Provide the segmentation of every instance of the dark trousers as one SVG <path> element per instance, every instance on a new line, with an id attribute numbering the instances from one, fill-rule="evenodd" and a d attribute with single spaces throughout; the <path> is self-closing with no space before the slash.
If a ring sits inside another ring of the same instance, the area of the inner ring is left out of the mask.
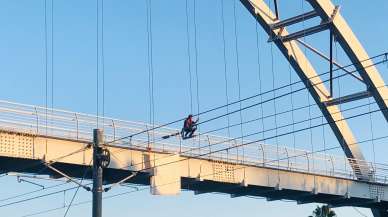
<path id="1" fill-rule="evenodd" d="M 181 132 L 181 135 L 183 139 L 190 138 L 192 137 L 194 133 L 197 129 L 197 127 L 195 126 L 191 126 L 193 127 L 184 127 Z"/>

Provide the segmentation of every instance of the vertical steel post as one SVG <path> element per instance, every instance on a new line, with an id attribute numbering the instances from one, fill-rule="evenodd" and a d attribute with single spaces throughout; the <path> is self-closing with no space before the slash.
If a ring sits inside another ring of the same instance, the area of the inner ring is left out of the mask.
<path id="1" fill-rule="evenodd" d="M 102 191 L 103 193 L 102 185 L 102 181 L 103 171 L 101 163 L 102 146 L 104 142 L 103 135 L 103 130 L 101 129 L 94 129 L 93 132 L 93 191 L 92 189 L 93 194 L 93 198 L 92 217 L 102 217 Z"/>
<path id="2" fill-rule="evenodd" d="M 274 0 L 274 4 L 275 8 L 276 19 L 279 20 L 279 13 L 278 8 L 278 4 L 277 0 Z"/>
<path id="3" fill-rule="evenodd" d="M 333 97 L 333 46 L 334 34 L 332 28 L 330 28 L 330 97 Z"/>

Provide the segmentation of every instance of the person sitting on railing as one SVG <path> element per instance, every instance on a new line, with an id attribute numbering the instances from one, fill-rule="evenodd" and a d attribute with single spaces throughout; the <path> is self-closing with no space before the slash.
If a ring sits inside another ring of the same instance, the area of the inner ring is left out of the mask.
<path id="1" fill-rule="evenodd" d="M 182 139 L 187 139 L 193 137 L 194 132 L 197 130 L 197 125 L 198 119 L 195 121 L 193 121 L 193 115 L 191 114 L 185 119 L 184 124 L 182 129 L 181 132 Z"/>

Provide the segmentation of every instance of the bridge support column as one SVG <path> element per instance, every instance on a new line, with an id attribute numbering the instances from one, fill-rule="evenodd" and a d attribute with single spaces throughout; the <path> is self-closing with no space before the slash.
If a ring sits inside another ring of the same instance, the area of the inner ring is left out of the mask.
<path id="1" fill-rule="evenodd" d="M 94 129 L 93 132 L 93 191 L 92 189 L 93 194 L 92 217 L 102 217 L 102 196 L 103 188 L 102 190 L 103 173 L 102 160 L 101 158 L 103 150 L 102 146 L 103 144 L 103 131 L 100 129 Z"/>

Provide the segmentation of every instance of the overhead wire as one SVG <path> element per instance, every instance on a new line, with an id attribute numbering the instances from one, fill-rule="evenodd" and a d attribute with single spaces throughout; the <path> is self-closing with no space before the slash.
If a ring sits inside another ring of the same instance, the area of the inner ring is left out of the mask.
<path id="1" fill-rule="evenodd" d="M 264 103 L 269 102 L 274 99 L 270 99 L 262 102 L 259 103 Z M 303 90 L 303 88 L 301 89 L 295 91 L 298 91 Z M 238 109 L 237 111 L 233 111 L 234 113 L 238 112 Z M 332 79 L 335 79 L 339 76 L 337 76 Z M 218 118 L 220 117 L 216 117 L 214 118 Z M 206 121 L 210 121 L 212 120 L 208 120 Z M 253 107 L 252 104 L 251 107 Z M 378 87 L 381 88 L 383 87 Z M 246 109 L 245 107 L 244 109 Z M 328 124 L 327 122 L 326 124 Z"/>
<path id="2" fill-rule="evenodd" d="M 268 129 L 261 131 L 258 132 L 260 133 L 265 132 L 269 132 L 273 130 L 282 128 L 283 127 L 289 126 L 293 124 L 296 124 L 305 122 L 307 120 L 303 120 L 296 123 L 287 124 L 287 125 L 272 129 Z M 367 105 L 369 104 L 366 104 L 366 105 L 362 105 L 353 107 L 345 110 L 343 111 L 348 111 L 359 108 L 363 107 Z M 303 109 L 313 105 L 307 105 L 305 106 L 300 107 L 297 109 Z M 235 140 L 237 138 L 232 139 L 223 141 L 224 142 Z M 258 133 L 252 133 L 254 134 L 246 135 L 245 135 L 246 137 L 249 136 L 257 134 Z M 271 115 L 269 115 L 269 117 L 273 117 L 275 115 L 273 114 Z M 212 132 L 211 131 L 211 130 L 207 132 L 206 133 Z M 311 119 L 307 119 L 308 122 Z M 240 139 L 238 136 L 237 139 Z M 286 111 L 284 112 L 288 112 L 290 111 Z M 323 116 L 320 116 L 317 118 L 321 117 Z M 329 123 L 325 123 L 326 125 Z M 262 117 L 265 118 L 267 117 Z M 314 119 L 316 119 L 315 117 Z M 236 125 L 238 125 L 237 123 Z M 222 129 L 221 127 L 220 129 Z M 217 128 L 216 130 L 218 130 Z M 184 153 L 183 151 L 182 153 Z"/>
<path id="3" fill-rule="evenodd" d="M 99 4 L 99 0 L 96 0 L 97 5 L 96 6 L 96 128 L 99 128 L 99 115 L 100 117 L 99 108 L 99 67 L 99 62 L 100 64 L 99 58 L 100 60 L 99 51 L 100 40 L 99 35 Z"/>
<path id="4" fill-rule="evenodd" d="M 258 73 L 258 87 L 259 91 L 258 93 L 260 96 L 260 101 L 263 101 L 262 90 L 262 78 L 261 63 L 260 65 L 261 59 L 259 43 L 259 37 L 258 22 L 255 22 L 256 38 L 256 45 L 257 55 Z M 261 117 L 265 116 L 264 115 L 264 109 L 262 104 L 260 107 Z M 261 123 L 261 127 L 264 131 L 265 128 L 264 119 L 262 119 Z M 264 132 L 262 136 L 264 139 Z"/>
<path id="5" fill-rule="evenodd" d="M 150 188 L 148 187 L 143 187 L 145 188 L 141 188 L 129 191 L 119 193 L 108 196 L 103 197 L 103 199 L 109 199 L 130 194 L 142 191 L 147 190 Z M 21 216 L 22 217 L 27 217 L 34 216 L 51 212 L 61 209 L 63 209 L 63 206 L 59 207 L 58 207 L 41 211 Z M 85 204 L 91 203 L 93 201 L 89 200 L 85 200 L 71 205 L 74 207 L 75 206 L 79 206 Z M 241 167 L 237 167 L 230 169 L 227 170 L 229 171 L 233 171 L 243 169 L 249 166 L 243 166 Z M 178 180 L 176 181 L 167 183 L 159 185 L 156 186 L 159 187 L 164 187 L 162 186 L 173 184 L 177 182 L 181 182 Z M 204 177 L 213 175 L 224 172 L 225 171 L 219 171 L 209 174 L 205 174 Z M 382 136 L 384 137 L 376 138 L 377 139 L 384 139 L 388 138 L 388 136 Z M 365 140 L 357 143 L 362 143 L 369 142 L 369 140 Z M 318 150 L 320 151 L 314 151 L 317 153 L 325 151 L 323 150 Z M 270 160 L 263 163 L 269 163 L 274 161 Z M 292 157 L 285 157 L 287 158 L 282 158 L 285 159 L 290 158 Z M 333 147 L 336 148 L 340 148 L 338 147 Z M 294 157 L 298 157 L 296 156 L 291 156 Z M 171 162 L 174 163 L 176 162 Z"/>
<path id="6" fill-rule="evenodd" d="M 72 197 L 71 202 L 70 200 L 69 207 L 68 205 L 64 214 L 64 217 L 66 217 L 71 207 L 71 206 L 73 203 L 81 187 L 81 186 L 82 185 L 78 185 L 75 192 Z M 84 180 L 86 177 L 88 170 L 91 170 L 91 167 L 90 166 L 92 162 L 92 159 L 91 159 L 88 166 L 84 169 L 84 172 L 80 182 L 80 184 L 82 184 Z M 65 190 L 64 193 L 66 192 Z M 103 0 L 102 1 L 103 3 Z M 65 203 L 64 204 L 65 206 Z"/>
<path id="7" fill-rule="evenodd" d="M 186 118 L 183 118 L 163 124 L 156 126 L 155 127 L 155 128 L 143 130 L 136 133 L 135 133 L 115 139 L 111 141 L 106 142 L 106 144 L 110 144 L 123 140 L 128 139 L 141 134 L 148 132 L 148 131 L 158 129 L 164 127 L 183 121 Z M 289 87 L 290 85 L 290 84 L 287 84 L 267 91 L 263 91 L 261 94 L 257 94 L 244 98 L 241 99 L 241 101 L 245 101 L 277 91 Z M 225 106 L 230 106 L 239 103 L 239 99 L 235 101 L 231 102 L 228 104 L 215 107 L 201 112 L 197 114 L 194 115 L 196 116 L 201 115 L 215 111 L 227 107 Z M 334 71 L 338 71 L 343 69 L 343 68 L 347 68 L 366 61 L 382 57 L 386 54 L 384 53 L 369 58 L 361 61 L 357 63 L 352 63 L 342 67 L 342 69 L 338 68 L 334 69 Z M 378 65 L 386 62 L 385 60 L 381 60 L 365 67 L 366 68 Z M 334 78 L 332 79 L 349 75 L 349 73 L 353 73 L 357 72 L 357 70 L 353 70 L 353 71 L 341 75 Z M 291 85 L 296 85 L 297 84 L 303 83 L 305 81 L 296 81 L 291 84 Z M 315 76 L 313 76 L 309 79 L 327 74 L 330 72 L 326 72 Z M 309 84 L 313 86 L 314 86 L 328 81 L 329 80 L 325 80 L 321 82 L 316 84 Z M 296 91 L 294 91 L 289 93 L 290 94 L 294 93 Z M 306 87 L 302 88 L 306 90 Z"/>
<path id="8" fill-rule="evenodd" d="M 305 17 L 303 17 L 302 22 L 302 26 L 304 30 L 303 35 L 303 42 L 306 43 L 306 32 L 305 30 L 306 26 L 306 22 Z M 313 133 L 312 128 L 309 132 L 310 139 L 311 151 L 314 152 Z M 305 12 L 305 1 L 303 0 L 301 0 L 302 14 L 306 13 Z M 308 104 L 310 104 L 311 98 L 310 100 L 311 95 L 308 90 L 306 93 Z M 307 49 L 308 48 L 304 47 L 303 52 L 307 59 Z M 308 114 L 311 120 L 311 118 L 311 107 L 309 107 L 308 110 Z M 307 86 L 309 85 L 309 81 L 307 79 L 305 85 Z M 304 64 L 305 66 L 303 67 L 307 68 L 307 61 L 305 61 Z M 312 123 L 310 119 L 309 125 L 310 125 L 311 127 Z M 315 168 L 315 164 L 313 161 L 313 169 Z M 339 77 L 338 80 L 340 79 Z M 315 177 L 314 178 L 315 180 Z"/>
<path id="9" fill-rule="evenodd" d="M 190 104 L 190 112 L 192 115 L 193 111 L 193 98 L 192 87 L 192 83 L 191 58 L 191 51 L 190 47 L 191 43 L 190 33 L 189 10 L 188 0 L 185 0 L 185 6 L 186 24 L 186 29 L 187 47 L 188 65 L 189 84 L 189 88 Z"/>
<path id="10" fill-rule="evenodd" d="M 51 109 L 53 113 L 54 107 L 54 0 L 52 0 L 51 3 L 51 74 L 52 72 L 51 79 Z"/>
<path id="11" fill-rule="evenodd" d="M 49 164 L 52 164 L 59 161 L 60 160 L 68 157 L 86 150 L 88 148 L 87 146 L 84 148 L 82 148 L 73 152 L 60 156 L 51 160 L 50 160 Z M 32 191 L 30 192 L 24 193 L 6 198 L 0 199 L 0 202 L 6 201 L 10 199 L 14 199 L 23 196 L 28 195 L 34 193 L 52 188 L 54 188 L 54 186 L 50 187 L 47 187 L 43 189 L 40 189 L 36 191 Z M 25 166 L 18 168 L 16 168 L 20 171 L 25 171 L 44 164 L 44 162 L 42 161 L 38 161 Z M 46 167 L 43 167 L 43 168 L 36 172 L 34 173 L 38 174 L 42 172 L 42 171 L 46 169 Z M 5 175 L 8 175 L 6 172 Z"/>
<path id="12" fill-rule="evenodd" d="M 78 187 L 73 187 L 58 191 L 53 192 L 46 194 L 32 197 L 32 198 L 23 199 L 21 200 L 12 202 L 5 204 L 0 205 L 0 208 L 3 207 L 11 205 L 29 201 L 35 199 L 44 197 L 60 193 L 62 192 L 71 190 L 79 188 L 81 186 L 76 186 Z M 50 160 L 49 164 L 52 164 L 60 160 L 68 157 L 81 152 L 87 149 L 89 147 L 85 147 L 76 151 L 61 156 L 54 159 Z M 59 186 L 63 184 L 58 184 L 60 185 L 50 187 L 48 188 L 38 190 L 40 191 L 29 192 L 18 195 L 3 199 L 0 202 L 2 201 L 6 201 L 10 199 L 14 199 L 23 196 L 27 195 Z M 21 168 L 18 169 L 20 170 L 24 170 L 35 167 L 39 165 L 44 163 L 43 161 L 39 161 L 39 162 L 33 165 L 29 165 L 25 167 Z M 87 171 L 90 170 L 90 166 L 92 162 L 92 160 L 90 160 L 89 164 L 84 168 L 83 178 L 81 179 L 81 183 L 85 176 L 86 178 Z M 45 168 L 44 166 L 42 169 L 35 173 L 40 174 Z"/>
<path id="13" fill-rule="evenodd" d="M 105 63 L 104 38 L 104 24 L 105 26 L 104 19 L 104 0 L 101 0 L 101 62 L 102 80 L 102 116 L 105 117 Z M 104 128 L 105 128 L 105 118 L 104 118 L 102 123 Z"/>
<path id="14" fill-rule="evenodd" d="M 354 116 L 352 116 L 348 118 L 343 118 L 343 119 L 331 122 L 323 123 L 309 127 L 303 128 L 296 130 L 290 131 L 287 133 L 280 136 L 284 136 L 292 134 L 298 132 L 300 132 L 311 129 L 311 128 L 315 128 L 327 125 L 331 123 L 333 123 L 346 120 L 351 119 L 369 114 L 370 113 L 361 113 L 363 114 L 358 114 Z M 207 148 L 210 146 L 214 146 L 228 142 L 234 141 L 241 138 L 242 137 L 236 137 L 234 138 L 228 138 L 224 140 L 211 144 L 200 147 L 198 148 Z M 267 137 L 266 138 L 262 138 L 262 140 L 256 140 L 248 144 L 250 144 L 264 141 L 267 139 L 273 139 L 279 136 L 277 135 L 273 136 Z M 355 106 L 351 108 L 344 110 L 345 111 L 349 111 L 361 108 L 367 106 L 368 104 L 364 105 Z M 252 133 L 245 135 L 244 136 L 244 137 L 248 137 L 262 133 L 263 132 L 260 131 Z M 188 150 L 180 153 L 181 154 L 189 153 L 192 151 L 198 149 L 196 148 L 192 148 Z M 279 127 L 278 125 L 278 129 L 291 126 L 293 124 L 291 123 L 292 124 L 287 124 Z M 302 123 L 310 120 L 310 117 L 309 119 L 298 121 L 300 122 L 294 123 L 297 124 Z M 272 131 L 277 130 L 274 128 L 272 129 L 267 129 L 264 131 Z M 228 149 L 225 149 L 225 151 L 235 148 L 237 146 L 233 146 Z M 205 155 L 198 155 L 194 157 L 206 156 L 208 154 L 203 154 Z M 381 110 L 376 110 L 370 112 L 374 113 Z M 314 118 L 315 119 L 321 118 L 323 116 L 319 116 Z M 161 157 L 163 158 L 156 159 L 154 160 L 159 160 L 166 157 Z M 339 148 L 343 146 L 338 146 Z M 219 150 L 217 152 L 221 151 L 223 150 Z M 131 165 L 131 166 L 135 166 L 136 164 L 135 165 Z M 127 167 L 123 167 L 123 169 L 125 168 Z"/>
<path id="15" fill-rule="evenodd" d="M 228 107 L 229 101 L 229 90 L 228 92 L 229 87 L 228 83 L 227 66 L 226 44 L 225 28 L 225 24 L 224 5 L 224 0 L 220 0 L 221 8 L 221 18 L 222 34 L 223 54 L 223 62 L 224 76 L 225 90 L 226 108 L 226 112 L 228 113 L 229 111 L 229 105 Z M 230 117 L 228 114 L 227 118 L 227 126 L 228 124 L 227 130 L 227 134 L 229 138 L 231 134 L 230 129 Z"/>
<path id="16" fill-rule="evenodd" d="M 272 85 L 272 89 L 275 89 L 275 83 L 274 60 L 273 43 L 270 44 L 271 62 L 271 73 Z M 275 99 L 271 102 L 273 102 L 274 117 L 275 133 L 276 136 L 278 133 L 278 125 L 277 114 L 276 93 L 274 90 L 273 95 L 273 99 Z M 277 148 L 276 154 L 278 158 L 279 156 L 279 142 L 277 136 L 275 139 L 276 150 Z M 268 8 L 268 12 L 270 15 L 271 11 L 271 0 L 269 0 L 268 3 L 269 7 Z M 280 167 L 280 161 L 278 161 L 278 167 Z M 278 179 L 280 179 L 280 175 L 278 171 Z M 292 95 L 291 93 L 290 95 Z"/>
<path id="17" fill-rule="evenodd" d="M 338 120 L 336 121 L 341 121 L 351 119 L 358 117 L 360 117 L 369 113 L 370 112 L 365 112 L 367 113 L 363 113 L 352 116 Z M 212 151 L 206 154 L 200 154 L 195 157 L 201 157 L 206 155 L 210 155 L 212 153 L 216 153 L 221 151 L 225 151 L 225 149 L 225 148 L 214 151 Z M 235 147 L 256 143 L 262 141 L 263 139 L 260 140 L 252 141 L 242 144 L 232 147 L 233 148 L 237 148 Z M 30 200 L 39 198 L 55 194 L 55 192 L 53 193 L 54 192 L 44 195 L 40 195 L 31 199 Z M 0 206 L 1 207 L 11 205 L 22 202 L 29 201 L 29 199 L 25 199 L 25 200 L 14 202 L 10 204 Z M 164 166 L 172 163 L 176 163 L 187 159 L 182 159 L 176 161 L 156 166 L 157 167 Z M 284 136 L 291 133 L 296 133 L 294 132 L 288 132 L 276 136 Z M 340 146 L 337 146 L 327 149 L 328 150 L 336 149 L 342 147 Z M 303 130 L 309 129 L 309 127 L 305 128 L 296 130 L 299 131 L 299 132 Z M 283 159 L 289 159 L 292 157 L 296 157 L 297 155 L 295 156 L 289 156 Z M 380 108 L 376 110 L 372 111 L 372 113 L 380 111 Z M 324 150 L 318 150 L 320 151 L 315 151 L 314 153 L 321 152 Z M 314 127 L 320 127 L 321 124 L 313 126 Z M 265 138 L 268 139 L 273 139 L 273 137 L 268 137 L 270 138 Z M 387 136 L 379 138 L 388 138 L 388 136 Z M 307 153 L 305 153 L 301 155 L 305 155 Z M 279 158 L 275 160 L 279 161 Z M 226 149 L 230 149 L 229 147 Z M 374 139 L 377 140 L 377 138 Z M 311 154 L 313 154 L 312 153 L 308 153 Z M 329 123 L 324 123 L 327 124 Z M 351 145 L 353 144 L 348 144 Z M 61 192 L 63 191 L 58 191 Z"/>
<path id="18" fill-rule="evenodd" d="M 198 63 L 198 52 L 199 54 L 198 47 L 198 39 L 197 34 L 198 36 L 197 29 L 197 0 L 193 0 L 193 14 L 194 34 L 194 39 L 195 67 L 196 87 L 196 91 L 197 111 L 197 123 L 200 117 L 200 103 L 199 86 L 199 82 Z M 198 146 L 200 146 L 200 139 L 201 137 L 200 128 L 198 124 L 196 126 L 199 133 L 198 134 Z"/>
<path id="19" fill-rule="evenodd" d="M 47 14 L 47 0 L 44 0 L 44 54 L 45 58 L 44 62 L 45 80 L 45 120 L 44 118 L 45 124 L 45 134 L 47 137 L 48 131 L 48 33 Z M 46 151 L 47 149 L 47 138 L 45 141 Z"/>
<path id="20" fill-rule="evenodd" d="M 53 188 L 54 188 L 68 184 L 67 182 L 63 183 L 57 184 L 51 186 L 39 189 L 32 191 L 27 192 L 20 194 L 4 198 L 0 199 L 0 202 L 2 202 L 18 198 L 32 194 L 43 191 Z"/>
<path id="21" fill-rule="evenodd" d="M 150 130 L 152 134 L 152 141 L 156 140 L 155 139 L 154 136 L 155 120 L 154 99 L 154 78 L 153 57 L 153 46 L 152 25 L 152 1 L 150 0 L 146 0 L 146 6 L 147 14 L 146 12 L 147 20 L 147 42 L 148 52 L 147 50 L 148 58 L 148 68 L 149 78 L 148 76 L 149 82 L 149 114 L 149 118 L 150 122 L 152 125 L 152 129 L 150 129 Z M 150 143 L 148 146 L 149 146 L 150 149 Z"/>
<path id="22" fill-rule="evenodd" d="M 243 124 L 242 126 L 243 119 L 242 110 L 241 91 L 240 71 L 239 55 L 238 44 L 237 19 L 236 10 L 236 1 L 238 0 L 234 0 L 233 3 L 233 11 L 234 27 L 235 47 L 236 64 L 237 72 L 237 76 L 238 92 L 239 108 L 240 127 L 241 140 L 242 142 L 244 138 L 243 137 L 244 132 L 243 131 Z M 246 159 L 245 158 L 245 151 L 243 146 L 242 151 L 242 160 Z M 238 154 L 238 150 L 237 148 L 237 152 Z"/>

